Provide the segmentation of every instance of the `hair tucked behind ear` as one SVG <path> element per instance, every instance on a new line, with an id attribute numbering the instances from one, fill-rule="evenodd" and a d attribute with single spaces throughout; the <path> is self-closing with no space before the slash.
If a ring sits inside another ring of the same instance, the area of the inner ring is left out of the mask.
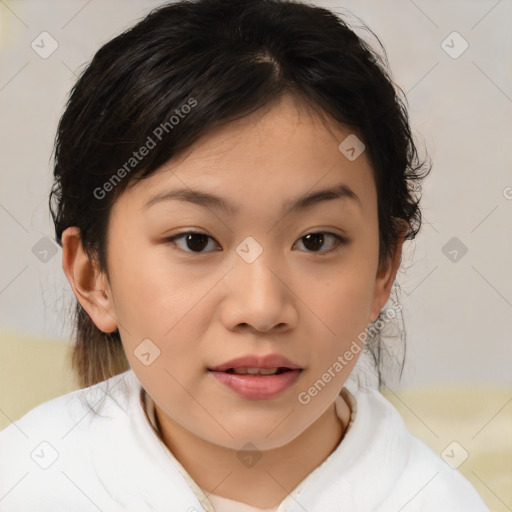
<path id="1" fill-rule="evenodd" d="M 107 379 L 128 369 L 129 364 L 124 351 L 118 330 L 111 333 L 106 333 L 99 330 L 77 300 L 75 310 L 75 317 L 73 338 L 75 343 L 72 354 L 72 367 L 77 376 L 79 385 L 85 387 Z"/>

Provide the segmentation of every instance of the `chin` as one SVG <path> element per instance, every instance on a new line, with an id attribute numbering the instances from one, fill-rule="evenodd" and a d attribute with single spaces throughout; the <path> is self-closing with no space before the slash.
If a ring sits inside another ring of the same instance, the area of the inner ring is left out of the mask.
<path id="1" fill-rule="evenodd" d="M 206 440 L 212 443 L 237 451 L 242 450 L 256 450 L 263 451 L 277 449 L 287 445 L 295 439 L 301 432 L 301 430 L 294 431 L 288 426 L 282 424 L 278 426 L 255 429 L 254 424 L 246 427 L 241 426 L 235 430 L 232 425 L 229 431 L 233 438 L 226 434 L 220 439 L 207 437 Z M 292 427 L 297 428 L 297 424 Z M 271 428 L 276 428 L 273 432 Z"/>

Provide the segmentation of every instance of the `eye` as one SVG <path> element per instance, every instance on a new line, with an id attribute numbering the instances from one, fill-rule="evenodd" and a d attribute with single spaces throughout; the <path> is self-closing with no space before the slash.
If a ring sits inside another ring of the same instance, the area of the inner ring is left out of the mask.
<path id="1" fill-rule="evenodd" d="M 313 232 L 301 237 L 298 241 L 304 240 L 303 244 L 306 248 L 308 252 L 319 253 L 328 253 L 339 249 L 348 242 L 346 239 L 333 233 L 325 232 Z M 213 238 L 208 235 L 198 232 L 191 231 L 179 234 L 166 239 L 166 242 L 171 242 L 183 251 L 195 253 L 212 252 L 203 250 L 208 246 L 210 241 L 216 242 Z M 332 240 L 331 249 L 322 251 L 320 250 L 325 244 L 325 240 L 330 238 Z M 175 241 L 182 240 L 182 246 Z M 218 247 L 218 244 L 214 244 Z"/>
<path id="2" fill-rule="evenodd" d="M 212 252 L 210 251 L 203 251 L 204 248 L 208 246 L 208 240 L 214 241 L 213 238 L 203 233 L 190 231 L 176 235 L 165 240 L 168 242 L 171 242 L 178 246 L 182 250 L 186 252 L 195 252 L 199 253 L 204 252 Z M 183 238 L 185 248 L 179 246 L 179 245 L 174 242 Z"/>
<path id="3" fill-rule="evenodd" d="M 341 247 L 347 243 L 346 239 L 340 236 L 333 233 L 325 232 L 314 232 L 306 235 L 300 238 L 299 241 L 304 240 L 303 245 L 309 250 L 307 251 L 315 253 L 318 252 L 327 253 L 341 249 Z M 331 249 L 323 251 L 318 250 L 324 245 L 326 238 L 330 238 L 335 241 L 331 245 Z"/>

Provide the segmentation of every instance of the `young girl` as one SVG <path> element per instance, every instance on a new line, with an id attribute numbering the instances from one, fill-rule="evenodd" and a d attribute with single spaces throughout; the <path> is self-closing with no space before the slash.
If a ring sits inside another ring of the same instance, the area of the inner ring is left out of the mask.
<path id="1" fill-rule="evenodd" d="M 77 299 L 73 364 L 84 388 L 40 405 L 0 434 L 2 465 L 0 504 L 1 511 L 167 511 L 198 512 L 484 511 L 488 509 L 468 482 L 407 431 L 398 413 L 373 385 L 349 377 L 362 354 L 381 351 L 378 331 L 395 316 L 400 304 L 387 305 L 400 262 L 403 241 L 415 238 L 421 223 L 418 193 L 423 174 L 409 126 L 406 108 L 380 57 L 334 14 L 320 7 L 280 0 L 193 0 L 163 6 L 101 48 L 74 87 L 58 128 L 51 205 L 57 240 L 63 247 L 63 268 Z"/>

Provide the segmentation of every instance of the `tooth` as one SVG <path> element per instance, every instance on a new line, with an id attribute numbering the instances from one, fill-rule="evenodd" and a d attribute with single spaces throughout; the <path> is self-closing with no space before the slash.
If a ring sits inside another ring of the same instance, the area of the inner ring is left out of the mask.
<path id="1" fill-rule="evenodd" d="M 278 369 L 276 368 L 272 368 L 270 369 L 260 369 L 259 372 L 260 373 L 263 375 L 271 375 L 277 373 Z"/>
<path id="2" fill-rule="evenodd" d="M 233 373 L 240 375 L 272 375 L 278 373 L 278 368 L 271 368 L 267 369 L 250 367 L 240 367 L 233 369 Z"/>

